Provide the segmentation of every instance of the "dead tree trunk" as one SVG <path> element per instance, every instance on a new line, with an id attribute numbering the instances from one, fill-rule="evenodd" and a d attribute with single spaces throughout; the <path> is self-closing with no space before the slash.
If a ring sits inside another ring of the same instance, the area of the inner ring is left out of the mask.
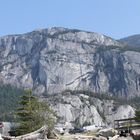
<path id="1" fill-rule="evenodd" d="M 43 126 L 43 127 L 33 132 L 23 135 L 15 137 L 7 136 L 2 136 L 4 140 L 36 140 L 40 139 L 47 140 L 48 138 L 47 139 L 47 134 L 48 130 L 46 126 Z"/>

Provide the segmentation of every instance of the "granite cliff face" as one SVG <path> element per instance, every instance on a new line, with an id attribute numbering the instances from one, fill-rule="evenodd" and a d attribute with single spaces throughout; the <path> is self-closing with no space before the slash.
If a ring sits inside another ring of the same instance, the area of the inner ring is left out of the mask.
<path id="1" fill-rule="evenodd" d="M 121 49 L 125 46 L 111 38 L 98 33 L 94 33 L 76 30 L 67 29 L 63 28 L 50 28 L 48 29 L 40 30 L 36 30 L 30 33 L 19 35 L 15 35 L 5 36 L 0 38 L 0 81 L 4 83 L 9 83 L 17 87 L 32 88 L 37 95 L 58 93 L 66 89 L 77 90 L 90 90 L 94 92 L 101 93 L 108 93 L 119 96 L 125 97 L 129 97 L 140 96 L 140 52 L 125 50 Z"/>

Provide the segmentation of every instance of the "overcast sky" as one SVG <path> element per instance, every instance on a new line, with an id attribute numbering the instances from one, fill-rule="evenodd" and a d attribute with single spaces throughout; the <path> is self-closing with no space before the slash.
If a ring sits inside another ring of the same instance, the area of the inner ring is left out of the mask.
<path id="1" fill-rule="evenodd" d="M 135 34 L 140 34 L 140 0 L 0 0 L 0 36 L 11 34 L 18 34 L 28 32 L 40 28 L 45 28 L 57 26 L 60 27 L 74 28 L 79 29 L 96 32 L 99 32 L 112 37 L 116 39 Z"/>

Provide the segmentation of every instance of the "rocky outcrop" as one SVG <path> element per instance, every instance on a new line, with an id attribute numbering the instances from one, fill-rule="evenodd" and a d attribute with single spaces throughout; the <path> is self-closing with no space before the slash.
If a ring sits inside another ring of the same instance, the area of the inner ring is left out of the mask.
<path id="1" fill-rule="evenodd" d="M 32 88 L 37 95 L 40 96 L 43 94 L 51 94 L 62 91 L 66 89 L 77 90 L 90 90 L 94 92 L 103 93 L 108 93 L 119 96 L 125 97 L 129 97 L 140 96 L 140 53 L 135 51 L 122 51 L 123 45 L 111 38 L 98 33 L 94 33 L 76 30 L 61 28 L 51 28 L 47 29 L 41 30 L 36 30 L 30 33 L 25 34 L 21 35 L 14 35 L 2 37 L 0 39 L 0 81 L 4 83 L 9 83 L 17 87 Z"/>
<path id="2" fill-rule="evenodd" d="M 2 135 L 10 136 L 9 135 L 9 133 L 8 133 L 11 129 L 13 125 L 12 123 L 8 122 L 3 122 L 3 126 L 5 127 L 1 128 L 2 130 Z"/>
<path id="3" fill-rule="evenodd" d="M 97 128 L 105 126 L 110 126 L 112 127 L 114 123 L 114 119 L 115 120 L 134 117 L 135 111 L 135 109 L 128 105 L 121 105 L 115 101 L 113 100 L 107 100 L 103 99 L 101 100 L 97 98 L 88 95 L 82 94 L 72 94 L 69 92 L 65 92 L 62 94 L 58 94 L 48 97 L 47 99 L 50 104 L 59 117 L 58 122 L 62 124 L 69 123 L 70 123 L 77 127 L 80 126 L 95 125 Z"/>

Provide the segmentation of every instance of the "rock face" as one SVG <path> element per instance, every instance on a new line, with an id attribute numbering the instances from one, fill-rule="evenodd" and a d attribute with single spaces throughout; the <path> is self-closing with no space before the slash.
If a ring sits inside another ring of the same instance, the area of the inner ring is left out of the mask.
<path id="1" fill-rule="evenodd" d="M 62 28 L 48 28 L 50 29 L 39 30 L 33 31 L 33 32 L 21 35 L 14 35 L 2 37 L 0 39 L 0 80 L 4 83 L 9 83 L 17 87 L 32 88 L 38 96 L 47 93 L 51 94 L 62 91 L 66 89 L 77 90 L 90 90 L 94 92 L 103 93 L 108 93 L 124 97 L 129 97 L 140 96 L 140 53 L 135 51 L 123 51 L 118 48 L 123 48 L 122 44 L 109 37 L 105 36 L 101 34 L 68 29 Z M 94 106 L 93 108 L 90 110 L 94 110 Z"/>
<path id="2" fill-rule="evenodd" d="M 65 92 L 62 94 L 58 94 L 51 96 L 47 98 L 48 102 L 50 103 L 52 107 L 59 117 L 59 123 L 63 124 L 67 123 L 65 122 L 71 123 L 77 126 L 81 126 L 94 125 L 99 128 L 99 127 L 106 126 L 110 126 L 112 127 L 114 123 L 114 120 L 128 118 L 134 117 L 135 111 L 132 107 L 128 105 L 124 105 L 116 104 L 117 103 L 113 100 L 107 100 L 103 99 L 101 100 L 97 98 L 93 97 L 83 94 L 72 94 L 69 92 Z"/>
<path id="3" fill-rule="evenodd" d="M 2 129 L 2 134 L 8 136 L 9 136 L 9 133 L 8 133 L 11 129 L 12 128 L 12 124 L 8 122 L 3 122 L 4 127 Z"/>

